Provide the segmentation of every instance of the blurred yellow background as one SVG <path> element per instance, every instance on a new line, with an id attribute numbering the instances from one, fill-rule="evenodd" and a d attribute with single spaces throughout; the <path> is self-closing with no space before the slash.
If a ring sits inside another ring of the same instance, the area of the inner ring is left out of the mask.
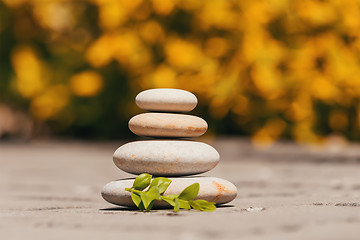
<path id="1" fill-rule="evenodd" d="M 255 144 L 269 145 L 281 138 L 292 139 L 301 143 L 322 143 L 329 136 L 337 135 L 357 142 L 360 138 L 360 1 L 352 0 L 339 1 L 295 0 L 238 1 L 226 0 L 90 0 L 86 1 L 42 0 L 1 0 L 0 5 L 0 100 L 2 104 L 25 112 L 34 124 L 35 131 L 45 125 L 52 134 L 82 137 L 120 138 L 128 135 L 127 122 L 130 117 L 140 112 L 134 103 L 135 94 L 145 89 L 170 87 L 188 90 L 198 95 L 200 103 L 194 113 L 203 117 L 210 123 L 210 133 L 248 135 Z M 0 128 L 0 135 L 6 131 Z"/>

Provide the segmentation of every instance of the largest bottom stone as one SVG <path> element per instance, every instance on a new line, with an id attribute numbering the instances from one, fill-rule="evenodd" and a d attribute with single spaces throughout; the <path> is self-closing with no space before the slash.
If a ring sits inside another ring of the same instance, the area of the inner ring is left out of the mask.
<path id="1" fill-rule="evenodd" d="M 237 188 L 230 182 L 226 180 L 214 177 L 181 177 L 177 178 L 169 178 L 173 181 L 163 195 L 180 194 L 183 189 L 190 185 L 194 183 L 199 183 L 200 186 L 199 193 L 196 199 L 201 199 L 213 202 L 217 204 L 222 204 L 227 203 L 233 200 L 237 195 Z M 129 192 L 125 191 L 125 188 L 130 188 L 135 180 L 133 179 L 126 179 L 122 180 L 113 181 L 104 186 L 101 194 L 104 199 L 110 203 L 117 205 L 131 207 L 135 206 L 133 203 Z M 154 204 L 155 207 L 164 207 L 169 205 L 162 201 L 156 201 Z"/>

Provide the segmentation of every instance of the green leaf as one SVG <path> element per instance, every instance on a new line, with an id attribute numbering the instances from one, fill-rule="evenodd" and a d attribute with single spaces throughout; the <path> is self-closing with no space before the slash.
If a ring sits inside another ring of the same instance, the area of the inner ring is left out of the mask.
<path id="1" fill-rule="evenodd" d="M 175 201 L 173 200 L 179 196 L 175 194 L 170 194 L 172 195 L 162 196 L 161 195 L 161 199 L 165 201 L 172 206 L 175 206 Z"/>
<path id="2" fill-rule="evenodd" d="M 163 198 L 161 199 L 165 201 L 172 206 L 175 206 L 175 204 L 174 200 L 166 198 Z"/>
<path id="3" fill-rule="evenodd" d="M 147 192 L 144 192 L 140 194 L 141 199 L 143 203 L 144 207 L 148 212 L 150 209 L 149 207 L 151 203 L 153 200 L 148 196 Z"/>
<path id="4" fill-rule="evenodd" d="M 150 205 L 148 206 L 148 210 L 147 211 L 151 210 L 154 204 L 154 201 L 151 201 Z"/>
<path id="5" fill-rule="evenodd" d="M 142 201 L 146 210 L 149 211 L 152 207 L 152 202 L 155 200 L 161 200 L 161 197 L 159 191 L 157 187 L 152 187 L 146 192 L 142 192 L 140 195 Z"/>
<path id="6" fill-rule="evenodd" d="M 161 200 L 161 198 L 159 190 L 157 187 L 151 187 L 147 192 L 148 196 L 153 200 Z"/>
<path id="7" fill-rule="evenodd" d="M 146 188 L 150 184 L 152 175 L 145 173 L 141 174 L 135 179 L 135 180 L 132 187 L 133 188 L 137 190 L 142 190 Z"/>
<path id="8" fill-rule="evenodd" d="M 189 203 L 193 209 L 203 211 L 214 211 L 216 209 L 215 202 L 209 202 L 205 200 L 190 200 Z"/>
<path id="9" fill-rule="evenodd" d="M 141 197 L 138 195 L 134 193 L 131 193 L 131 196 L 132 200 L 137 207 L 139 207 L 139 206 L 141 202 Z"/>
<path id="10" fill-rule="evenodd" d="M 144 206 L 142 202 L 141 198 L 138 194 L 132 193 L 131 192 L 131 196 L 132 200 L 137 207 L 141 210 L 144 210 Z"/>
<path id="11" fill-rule="evenodd" d="M 171 183 L 171 180 L 167 178 L 162 177 L 158 177 L 154 179 L 153 179 L 151 183 L 149 188 L 154 187 L 154 186 L 158 188 L 160 193 L 161 194 L 165 192 L 168 187 Z"/>
<path id="12" fill-rule="evenodd" d="M 190 210 L 191 208 L 191 207 L 188 201 L 180 199 L 178 199 L 179 207 L 179 208 L 183 209 L 187 209 Z"/>
<path id="13" fill-rule="evenodd" d="M 180 196 L 176 194 L 172 194 L 164 196 L 165 197 L 171 198 L 173 200 L 178 197 Z"/>
<path id="14" fill-rule="evenodd" d="M 179 199 L 186 200 L 190 200 L 194 199 L 198 195 L 199 189 L 199 183 L 194 183 L 186 188 L 180 193 L 179 198 Z"/>
<path id="15" fill-rule="evenodd" d="M 175 212 L 179 212 L 179 202 L 177 196 L 174 200 L 175 204 L 174 206 L 174 210 Z"/>

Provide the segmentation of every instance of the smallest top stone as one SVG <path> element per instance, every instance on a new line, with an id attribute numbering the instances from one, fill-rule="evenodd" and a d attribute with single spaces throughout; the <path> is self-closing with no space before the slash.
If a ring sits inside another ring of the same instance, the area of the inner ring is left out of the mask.
<path id="1" fill-rule="evenodd" d="M 188 112 L 192 110 L 196 107 L 198 101 L 195 95 L 190 92 L 183 90 L 179 89 L 163 88 L 159 88 L 155 89 L 151 89 L 140 92 L 136 97 L 136 102 L 137 106 L 144 110 L 152 111 L 169 112 Z"/>

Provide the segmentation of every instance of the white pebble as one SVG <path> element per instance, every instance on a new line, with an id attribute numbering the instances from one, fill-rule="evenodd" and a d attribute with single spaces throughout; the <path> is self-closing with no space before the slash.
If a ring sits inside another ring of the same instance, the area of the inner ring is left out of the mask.
<path id="1" fill-rule="evenodd" d="M 190 92 L 184 90 L 167 88 L 158 88 L 156 89 L 151 89 L 140 92 L 136 97 L 136 102 L 137 106 L 144 110 L 155 111 L 181 112 L 187 112 L 193 110 L 196 106 L 198 101 L 195 95 Z"/>

